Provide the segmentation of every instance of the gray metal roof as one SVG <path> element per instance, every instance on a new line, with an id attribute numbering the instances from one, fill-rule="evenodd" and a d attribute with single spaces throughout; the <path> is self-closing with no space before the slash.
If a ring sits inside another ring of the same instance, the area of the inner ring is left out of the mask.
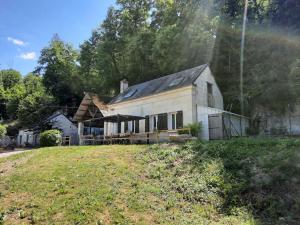
<path id="1" fill-rule="evenodd" d="M 184 87 L 188 86 L 193 85 L 196 79 L 201 75 L 204 69 L 209 65 L 205 64 L 203 65 L 189 69 L 169 75 L 152 80 L 139 84 L 131 86 L 122 93 L 112 99 L 109 104 L 112 104 L 127 101 L 144 97 L 156 94 L 167 91 L 173 90 Z"/>

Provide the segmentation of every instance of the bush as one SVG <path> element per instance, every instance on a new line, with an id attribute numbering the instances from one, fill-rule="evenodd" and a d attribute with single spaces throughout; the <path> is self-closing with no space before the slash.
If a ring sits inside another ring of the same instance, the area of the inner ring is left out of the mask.
<path id="1" fill-rule="evenodd" d="M 53 130 L 48 130 L 41 133 L 40 138 L 40 146 L 43 147 L 57 146 L 61 144 L 62 140 L 61 136 L 61 132 L 59 130 L 55 130 L 55 129 Z"/>
<path id="2" fill-rule="evenodd" d="M 7 133 L 6 126 L 0 124 L 0 138 L 3 138 L 6 134 Z"/>
<path id="3" fill-rule="evenodd" d="M 192 123 L 194 124 L 189 124 L 185 126 L 184 127 L 184 128 L 189 129 L 190 129 L 191 133 L 192 136 L 194 137 L 198 137 L 201 132 L 202 128 L 202 123 Z M 189 134 L 189 131 L 187 130 L 182 130 L 184 131 L 179 131 L 179 134 Z"/>

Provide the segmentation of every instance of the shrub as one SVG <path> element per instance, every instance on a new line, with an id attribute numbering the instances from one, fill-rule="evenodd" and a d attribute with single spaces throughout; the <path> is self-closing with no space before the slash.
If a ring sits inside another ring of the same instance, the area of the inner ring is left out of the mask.
<path id="1" fill-rule="evenodd" d="M 3 138 L 6 134 L 7 133 L 6 126 L 0 124 L 0 138 Z"/>
<path id="2" fill-rule="evenodd" d="M 192 136 L 194 137 L 198 137 L 201 132 L 202 128 L 202 123 L 192 123 L 194 124 L 189 124 L 185 126 L 184 127 L 184 128 L 189 129 L 190 129 L 191 133 Z M 179 131 L 179 134 L 189 134 L 189 131 L 187 130 L 182 130 L 184 131 Z"/>
<path id="3" fill-rule="evenodd" d="M 61 136 L 61 132 L 59 130 L 55 130 L 55 129 L 53 130 L 48 130 L 41 133 L 40 138 L 40 146 L 42 147 L 57 146 L 61 144 L 62 140 Z"/>

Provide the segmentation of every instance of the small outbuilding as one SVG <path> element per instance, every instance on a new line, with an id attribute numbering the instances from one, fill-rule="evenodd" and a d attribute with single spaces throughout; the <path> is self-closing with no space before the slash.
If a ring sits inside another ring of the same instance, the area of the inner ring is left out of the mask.
<path id="1" fill-rule="evenodd" d="M 69 144 L 73 145 L 77 145 L 79 142 L 77 127 L 72 121 L 63 114 L 59 112 L 57 112 L 52 115 L 46 119 L 45 119 L 43 123 L 48 125 L 51 129 L 57 129 L 61 131 L 62 133 L 62 137 L 67 139 L 70 143 Z M 39 126 L 35 126 L 35 127 L 28 129 L 23 129 L 19 130 L 19 133 L 17 137 L 17 144 L 18 146 L 27 147 L 31 147 L 38 146 L 39 144 L 41 128 Z"/>

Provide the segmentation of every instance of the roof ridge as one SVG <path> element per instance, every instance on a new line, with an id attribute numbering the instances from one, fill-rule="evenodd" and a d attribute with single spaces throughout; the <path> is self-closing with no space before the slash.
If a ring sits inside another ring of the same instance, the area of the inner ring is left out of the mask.
<path id="1" fill-rule="evenodd" d="M 171 74 L 163 76 L 128 87 L 124 92 L 120 93 L 111 100 L 108 104 L 112 104 L 120 102 L 127 101 L 147 96 L 174 89 L 177 89 L 184 86 L 193 85 L 198 78 L 209 65 L 208 64 L 204 64 L 191 68 L 187 69 Z M 175 85 L 170 86 L 170 82 L 171 84 L 174 79 L 178 79 L 182 78 L 181 82 Z M 135 94 L 131 96 L 126 96 L 129 92 L 136 89 L 138 94 Z"/>
<path id="2" fill-rule="evenodd" d="M 189 70 L 195 69 L 199 67 L 202 67 L 203 65 L 203 69 L 207 67 L 208 65 L 208 63 L 204 64 L 194 67 L 179 71 L 178 71 L 174 73 L 162 76 L 151 80 L 145 81 L 141 83 L 136 84 L 132 86 L 129 86 L 126 90 L 136 86 L 139 85 L 144 84 L 148 82 L 155 81 L 160 79 L 165 78 L 169 76 L 172 76 L 179 73 L 185 72 Z M 202 70 L 201 70 L 199 75 L 204 71 Z"/>

